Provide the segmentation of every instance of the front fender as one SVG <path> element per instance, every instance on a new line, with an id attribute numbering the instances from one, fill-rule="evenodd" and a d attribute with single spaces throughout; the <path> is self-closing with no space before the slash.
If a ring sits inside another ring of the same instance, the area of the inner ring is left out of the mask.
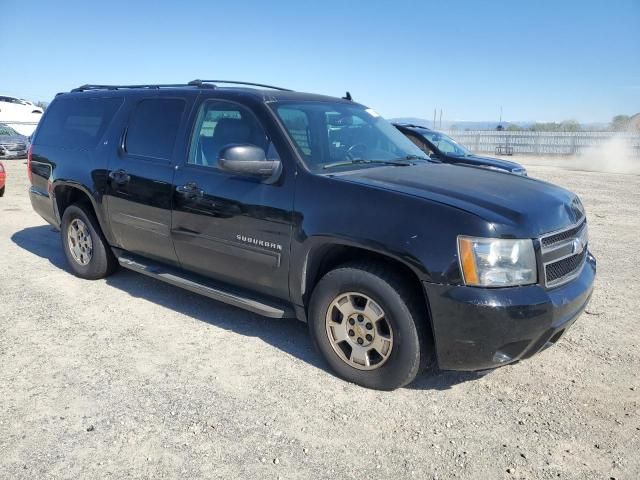
<path id="1" fill-rule="evenodd" d="M 394 252 L 382 245 L 368 239 L 321 235 L 316 235 L 306 239 L 303 244 L 299 245 L 292 258 L 291 281 L 291 292 L 295 303 L 303 304 L 303 300 L 309 289 L 308 280 L 315 278 L 315 272 L 320 268 L 323 259 L 330 251 L 340 247 L 349 247 L 388 258 L 401 264 L 410 269 L 420 279 L 430 278 L 429 273 L 425 271 L 424 266 L 420 263 L 419 259 L 412 256 L 407 252 Z"/>
<path id="2" fill-rule="evenodd" d="M 458 264 L 457 236 L 461 234 L 470 235 L 486 234 L 486 222 L 473 214 L 445 204 L 410 195 L 312 174 L 302 174 L 297 184 L 296 208 L 291 251 L 290 291 L 293 302 L 303 306 L 310 287 L 305 282 L 310 268 L 314 268 L 324 252 L 337 245 L 353 247 L 378 254 L 399 262 L 412 270 L 421 281 L 433 283 L 461 284 L 461 276 Z"/>

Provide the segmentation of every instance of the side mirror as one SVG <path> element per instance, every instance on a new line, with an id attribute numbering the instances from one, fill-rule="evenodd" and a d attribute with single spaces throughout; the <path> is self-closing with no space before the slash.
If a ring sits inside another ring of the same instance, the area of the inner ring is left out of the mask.
<path id="1" fill-rule="evenodd" d="M 262 148 L 247 144 L 239 145 L 239 144 L 227 146 L 219 152 L 218 165 L 220 169 L 226 172 L 238 175 L 262 178 L 265 183 L 272 183 L 276 181 L 282 169 L 280 160 L 267 160 L 265 152 Z"/>

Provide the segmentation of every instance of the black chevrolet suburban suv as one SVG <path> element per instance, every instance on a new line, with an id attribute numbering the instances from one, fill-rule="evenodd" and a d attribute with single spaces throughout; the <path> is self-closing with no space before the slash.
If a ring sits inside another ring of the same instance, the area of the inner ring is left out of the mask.
<path id="1" fill-rule="evenodd" d="M 557 341 L 584 309 L 592 293 L 597 262 L 587 249 L 587 220 L 579 197 L 564 189 L 535 179 L 431 161 L 410 141 L 373 110 L 352 101 L 253 84 L 200 80 L 181 85 L 84 86 L 55 97 L 34 134 L 28 162 L 31 201 L 36 212 L 61 231 L 62 245 L 72 271 L 86 280 L 104 278 L 120 266 L 268 317 L 294 317 L 308 323 L 313 342 L 332 369 L 342 378 L 371 388 L 391 390 L 411 382 L 421 369 L 484 370 L 525 359 Z"/>

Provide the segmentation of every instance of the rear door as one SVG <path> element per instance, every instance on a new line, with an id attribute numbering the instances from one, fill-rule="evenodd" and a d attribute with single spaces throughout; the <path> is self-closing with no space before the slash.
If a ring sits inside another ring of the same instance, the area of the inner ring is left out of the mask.
<path id="1" fill-rule="evenodd" d="M 194 114 L 194 118 L 189 152 L 183 164 L 177 167 L 175 174 L 172 226 L 172 234 L 177 255 L 183 268 L 196 272 L 233 285 L 243 287 L 276 297 L 288 299 L 289 246 L 290 242 L 295 179 L 293 158 L 287 155 L 278 156 L 278 150 L 284 153 L 285 147 L 280 133 L 277 149 L 273 140 L 278 133 L 273 121 L 268 121 L 264 111 L 253 110 L 242 104 L 225 100 L 203 99 Z M 220 150 L 230 144 L 252 144 L 265 149 L 268 159 L 281 158 L 283 171 L 279 181 L 273 184 L 266 184 L 257 179 L 229 174 L 218 168 L 217 160 Z"/>
<path id="2" fill-rule="evenodd" d="M 176 158 L 185 155 L 179 153 L 183 147 L 184 121 L 192 101 L 190 96 L 177 96 L 170 91 L 156 96 L 136 99 L 126 123 L 122 130 L 119 145 L 115 148 L 108 165 L 108 184 L 106 196 L 111 227 L 119 247 L 131 252 L 177 265 L 177 259 L 170 234 L 171 216 L 172 183 Z"/>

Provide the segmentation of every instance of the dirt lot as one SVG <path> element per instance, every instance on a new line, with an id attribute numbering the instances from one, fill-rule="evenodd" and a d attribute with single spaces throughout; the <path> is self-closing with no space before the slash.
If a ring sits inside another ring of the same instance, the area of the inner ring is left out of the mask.
<path id="1" fill-rule="evenodd" d="M 640 309 L 640 176 L 571 171 L 548 167 L 530 167 L 532 175 L 566 186 L 582 196 L 590 218 L 591 247 L 600 264 L 596 290 L 588 311 L 556 346 L 529 360 L 479 377 L 472 374 L 443 373 L 418 379 L 412 386 L 390 393 L 370 391 L 341 381 L 329 373 L 311 346 L 304 323 L 267 320 L 124 270 L 104 281 L 88 282 L 70 275 L 59 242 L 59 236 L 32 211 L 27 197 L 25 167 L 22 161 L 6 162 L 9 178 L 6 196 L 0 199 L 0 479 L 97 478 L 308 478 L 633 479 L 640 477 L 640 338 L 638 316 Z"/>

